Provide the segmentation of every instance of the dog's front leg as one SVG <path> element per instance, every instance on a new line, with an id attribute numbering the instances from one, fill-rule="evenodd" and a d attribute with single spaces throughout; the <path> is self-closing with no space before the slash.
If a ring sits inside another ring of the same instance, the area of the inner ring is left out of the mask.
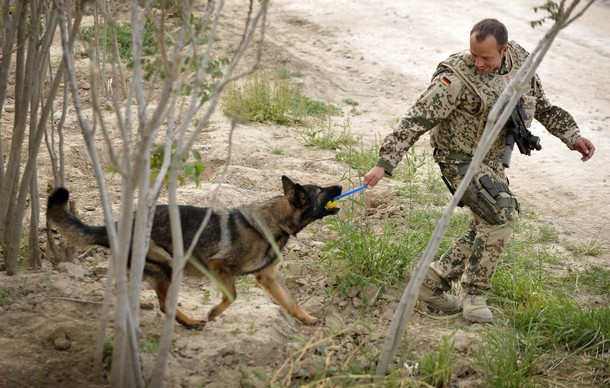
<path id="1" fill-rule="evenodd" d="M 290 314 L 306 324 L 311 325 L 317 323 L 317 318 L 310 315 L 301 308 L 294 299 L 290 292 L 285 285 L 279 271 L 279 260 L 276 260 L 274 263 L 255 274 L 256 281 L 266 290 L 267 290 L 277 303 L 281 306 Z"/>

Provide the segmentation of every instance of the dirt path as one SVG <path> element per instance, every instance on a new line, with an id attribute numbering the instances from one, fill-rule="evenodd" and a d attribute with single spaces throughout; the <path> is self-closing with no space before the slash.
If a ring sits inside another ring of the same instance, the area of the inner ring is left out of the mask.
<path id="1" fill-rule="evenodd" d="M 273 2 L 270 36 L 291 50 L 294 55 L 320 68 L 338 87 L 336 99 L 350 98 L 356 100 L 364 114 L 351 118 L 352 130 L 370 136 L 383 136 L 390 131 L 391 122 L 400 116 L 426 86 L 437 63 L 453 52 L 467 48 L 467 37 L 473 24 L 484 17 L 496 17 L 507 25 L 510 37 L 532 51 L 549 27 L 532 29 L 527 22 L 540 17 L 531 10 L 540 3 L 535 0 L 517 0 L 506 9 L 500 2 L 480 1 L 476 6 L 469 2 L 440 1 L 428 2 L 398 0 L 379 2 L 352 2 L 347 0 L 295 2 L 287 0 Z M 538 70 L 549 99 L 574 115 L 585 137 L 593 141 L 597 149 L 595 157 L 585 164 L 580 161 L 579 154 L 572 152 L 536 122 L 533 131 L 542 138 L 543 151 L 529 157 L 518 155 L 514 159 L 509 174 L 514 190 L 523 202 L 532 206 L 574 242 L 596 240 L 610 247 L 610 205 L 607 200 L 610 187 L 610 141 L 606 133 L 610 122 L 610 94 L 606 89 L 610 76 L 603 68 L 610 66 L 610 36 L 607 25 L 610 15 L 610 6 L 607 2 L 593 5 L 589 11 L 560 34 Z M 427 140 L 420 140 L 417 146 L 427 146 Z M 608 263 L 608 253 L 599 261 Z"/>

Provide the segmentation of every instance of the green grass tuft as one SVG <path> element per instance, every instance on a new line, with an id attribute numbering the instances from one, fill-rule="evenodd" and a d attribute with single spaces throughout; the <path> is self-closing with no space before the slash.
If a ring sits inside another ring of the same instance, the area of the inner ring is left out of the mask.
<path id="1" fill-rule="evenodd" d="M 242 123 L 255 122 L 267 123 L 290 126 L 304 126 L 311 125 L 313 119 L 321 119 L 331 115 L 339 114 L 339 109 L 334 105 L 312 99 L 302 94 L 301 85 L 286 78 L 272 74 L 267 71 L 258 71 L 251 76 L 231 83 L 225 88 L 221 101 L 221 106 L 223 113 L 232 119 Z"/>

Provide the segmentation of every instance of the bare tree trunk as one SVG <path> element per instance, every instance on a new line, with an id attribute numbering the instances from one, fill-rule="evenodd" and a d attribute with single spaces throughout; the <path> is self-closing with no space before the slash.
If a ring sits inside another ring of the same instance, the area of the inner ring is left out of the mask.
<path id="1" fill-rule="evenodd" d="M 11 239 L 12 229 L 5 226 L 10 225 L 8 212 L 15 207 L 17 185 L 16 184 L 18 177 L 27 118 L 28 94 L 27 84 L 25 80 L 25 74 L 32 74 L 27 72 L 26 65 L 25 52 L 27 48 L 25 31 L 27 18 L 27 0 L 22 3 L 21 11 L 17 16 L 17 30 L 15 80 L 15 113 L 10 151 L 2 187 L 0 193 L 1 200 L 0 205 L 0 234 L 5 246 L 4 258 L 8 275 L 14 275 L 16 263 L 16 249 L 15 244 Z M 33 64 L 29 61 L 28 65 Z"/>
<path id="2" fill-rule="evenodd" d="M 3 27 L 2 36 L 3 40 L 2 55 L 2 59 L 0 62 L 0 118 L 1 118 L 8 88 L 9 76 L 9 71 L 13 56 L 12 54 L 16 32 L 19 24 L 17 20 L 12 20 L 10 11 L 11 5 L 11 1 L 2 1 L 2 23 Z M 5 200 L 0 194 L 0 221 L 3 221 L 3 214 L 5 214 L 5 210 L 8 206 L 8 196 Z M 4 163 L 0 164 L 0 193 L 2 193 L 2 188 L 5 181 L 5 176 Z M 18 1 L 13 14 L 21 15 L 22 9 L 26 4 L 26 2 Z M 2 136 L 0 136 L 0 161 L 4 162 L 5 157 Z M 0 222 L 0 239 L 4 232 L 4 224 Z"/>
<path id="3" fill-rule="evenodd" d="M 30 187 L 31 207 L 31 212 L 28 244 L 29 248 L 29 259 L 28 261 L 30 268 L 41 268 L 42 264 L 42 255 L 39 246 L 39 236 L 40 238 L 39 229 L 40 219 L 39 215 L 40 211 L 40 202 L 38 198 L 38 182 L 35 174 L 32 178 Z"/>
<path id="4" fill-rule="evenodd" d="M 57 14 L 54 8 L 47 9 L 44 2 L 31 2 L 29 22 L 26 27 L 34 31 L 44 30 L 45 34 L 41 37 L 36 34 L 29 34 L 28 40 L 22 39 L 23 30 L 19 26 L 18 37 L 18 45 L 23 46 L 18 48 L 17 54 L 16 87 L 16 115 L 11 152 L 6 175 L 7 181 L 2 188 L 3 192 L 9 205 L 3 216 L 3 225 L 10 225 L 12 227 L 4 230 L 4 239 L 6 246 L 4 254 L 6 265 L 7 274 L 14 274 L 19 252 L 23 221 L 27 197 L 30 192 L 33 177 L 36 171 L 36 162 L 42 138 L 49 115 L 51 104 L 58 89 L 59 82 L 53 83 L 41 112 L 39 112 L 41 98 L 44 86 L 44 67 L 48 64 L 51 44 L 57 22 Z M 28 110 L 30 114 L 30 124 L 28 158 L 22 175 L 20 174 L 21 152 L 21 144 L 17 145 L 16 141 L 23 142 L 27 120 Z M 19 20 L 26 25 L 27 8 L 23 8 Z M 38 232 L 34 233 L 36 241 L 32 249 L 38 249 Z M 43 29 L 40 24 L 43 19 L 47 22 Z M 33 77 L 32 74 L 40 74 L 40 78 Z M 30 196 L 37 198 L 39 194 L 35 193 Z M 36 206 L 36 199 L 32 199 L 33 206 Z M 63 69 L 61 65 L 57 72 L 61 73 Z M 23 58 L 25 49 L 27 49 L 27 56 Z"/>

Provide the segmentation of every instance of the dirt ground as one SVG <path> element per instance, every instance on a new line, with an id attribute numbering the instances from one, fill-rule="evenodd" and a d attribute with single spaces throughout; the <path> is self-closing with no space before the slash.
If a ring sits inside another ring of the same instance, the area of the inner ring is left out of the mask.
<path id="1" fill-rule="evenodd" d="M 507 25 L 510 37 L 532 51 L 547 28 L 530 29 L 528 21 L 540 17 L 531 10 L 543 1 L 521 0 L 502 2 L 481 0 L 472 2 L 391 0 L 380 2 L 273 0 L 269 14 L 267 58 L 284 59 L 293 70 L 302 72 L 306 95 L 337 104 L 348 114 L 351 130 L 370 145 L 390 131 L 391 126 L 425 88 L 437 63 L 452 53 L 466 48 L 471 25 L 485 17 L 497 17 Z M 562 238 L 577 243 L 593 241 L 610 248 L 610 158 L 607 131 L 610 121 L 609 67 L 610 63 L 610 4 L 602 0 L 560 34 L 538 71 L 549 99 L 573 114 L 584 133 L 598 148 L 594 157 L 586 163 L 536 123 L 533 130 L 541 139 L 543 149 L 529 157 L 514 154 L 509 174 L 513 190 L 523 203 L 534 208 L 543 219 L 558 230 Z M 202 330 L 187 330 L 177 324 L 167 375 L 167 387 L 206 387 L 265 386 L 255 377 L 259 373 L 273 378 L 290 355 L 328 330 L 366 320 L 377 334 L 385 334 L 396 304 L 390 298 L 361 310 L 356 297 L 341 301 L 329 297 L 326 287 L 329 276 L 319 262 L 320 246 L 324 244 L 325 232 L 323 224 L 314 224 L 288 243 L 283 271 L 287 283 L 305 309 L 323 320 L 319 326 L 307 327 L 284 314 L 261 290 L 246 278 L 239 283 L 237 300 L 228 310 Z M 0 305 L 0 387 L 106 387 L 92 375 L 91 362 L 107 268 L 107 251 L 94 249 L 82 253 L 75 262 L 53 270 L 47 262 L 41 271 L 23 271 L 13 278 L 0 273 L 0 287 L 13 290 Z M 293 129 L 259 124 L 238 128 L 233 159 L 220 201 L 223 206 L 233 206 L 281 194 L 280 176 L 285 174 L 302 183 L 335 184 L 341 180 L 346 167 L 335 161 L 335 152 L 306 147 Z M 73 192 L 82 219 L 99 224 L 103 218 L 97 188 L 79 132 L 75 114 L 69 118 L 67 187 Z M 178 189 L 183 203 L 205 206 L 225 158 L 228 124 L 218 115 L 211 130 L 204 133 L 197 147 L 203 152 L 206 169 L 203 185 L 188 184 Z M 186 278 L 180 296 L 181 309 L 194 317 L 203 317 L 221 295 L 205 280 Z M 463 326 L 465 322 L 440 323 L 417 313 L 409 324 L 416 346 L 434 349 L 441 335 Z M 143 335 L 153 343 L 161 331 L 164 316 L 157 310 L 145 310 L 141 315 Z M 385 180 L 366 194 L 367 200 L 399 205 L 391 194 L 400 182 Z M 593 265 L 610 267 L 609 252 L 573 264 L 577 269 Z M 467 349 L 478 328 L 458 329 L 455 346 Z M 305 362 L 292 372 L 293 376 L 311 376 L 320 365 Z M 457 386 L 478 386 L 482 383 L 465 370 Z M 154 366 L 154 356 L 143 351 L 144 372 L 149 377 Z M 339 354 L 349 354 L 350 342 L 338 337 Z M 118 177 L 108 176 L 109 185 L 118 199 Z M 350 115 L 346 99 L 358 102 L 358 114 Z M 2 129 L 9 128 L 10 112 L 4 112 Z M 416 144 L 421 150 L 429 146 L 426 135 Z M 355 337 L 365 330 L 356 326 L 347 332 Z M 147 288 L 142 295 L 156 303 L 153 292 Z M 39 175 L 41 187 L 51 178 Z M 283 149 L 283 155 L 273 154 L 272 148 Z M 229 1 L 234 9 L 238 2 Z"/>

